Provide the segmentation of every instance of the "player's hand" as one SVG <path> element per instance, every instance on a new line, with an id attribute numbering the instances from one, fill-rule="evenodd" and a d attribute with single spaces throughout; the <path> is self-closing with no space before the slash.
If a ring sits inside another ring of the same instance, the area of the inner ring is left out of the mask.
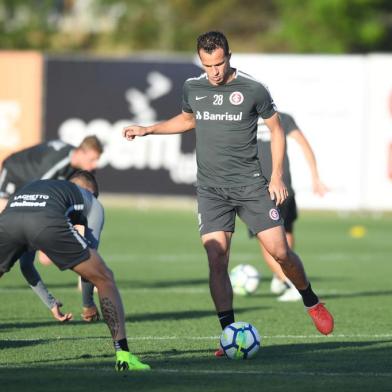
<path id="1" fill-rule="evenodd" d="M 73 316 L 72 313 L 62 313 L 60 309 L 63 305 L 61 302 L 56 301 L 56 305 L 51 308 L 51 311 L 54 318 L 61 322 L 66 322 L 72 320 Z"/>
<path id="2" fill-rule="evenodd" d="M 288 196 L 288 191 L 283 181 L 279 178 L 275 177 L 271 177 L 271 180 L 269 186 L 269 191 L 271 199 L 272 200 L 274 200 L 276 205 L 280 205 L 285 201 Z"/>
<path id="3" fill-rule="evenodd" d="M 318 179 L 314 179 L 316 180 L 313 180 L 313 185 L 312 183 L 313 191 L 314 193 L 319 196 L 322 197 L 328 192 L 329 192 L 329 188 L 322 182 Z"/>
<path id="4" fill-rule="evenodd" d="M 143 136 L 147 135 L 147 128 L 145 127 L 134 125 L 130 125 L 132 126 L 125 127 L 123 130 L 123 137 L 130 141 L 134 139 L 137 136 Z"/>

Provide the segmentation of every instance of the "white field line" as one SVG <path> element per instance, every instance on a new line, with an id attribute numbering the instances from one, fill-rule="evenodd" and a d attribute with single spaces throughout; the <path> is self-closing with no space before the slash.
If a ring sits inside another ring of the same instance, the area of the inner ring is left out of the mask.
<path id="1" fill-rule="evenodd" d="M 300 376 L 305 377 L 312 377 L 316 376 L 329 377 L 376 377 L 380 378 L 385 377 L 392 377 L 392 373 L 390 372 L 381 373 L 377 372 L 321 372 L 285 371 L 281 372 L 277 371 L 255 370 L 236 370 L 232 369 L 228 370 L 218 369 L 183 369 L 153 368 L 151 372 L 143 373 L 143 374 L 152 376 L 157 373 L 179 374 L 184 375 L 190 374 L 211 375 L 247 375 L 270 376 L 292 376 L 296 377 Z M 62 366 L 47 366 L 49 367 L 39 366 L 35 369 L 47 369 L 50 371 L 56 370 L 78 372 L 87 371 L 97 373 L 97 375 L 104 373 L 110 373 L 115 374 L 113 369 L 110 367 L 106 368 L 86 367 Z M 26 366 L 20 365 L 0 365 L 0 368 L 9 370 L 12 369 L 24 368 Z"/>
<path id="2" fill-rule="evenodd" d="M 279 339 L 296 339 L 303 340 L 322 339 L 326 340 L 337 339 L 379 339 L 392 338 L 392 334 L 333 334 L 325 336 L 319 334 L 317 335 L 264 335 L 260 337 L 263 339 L 272 339 L 270 340 Z M 218 340 L 220 336 L 141 336 L 137 337 L 127 337 L 128 341 L 153 341 L 176 340 L 187 340 L 191 341 L 210 340 Z M 13 341 L 28 342 L 32 341 L 37 342 L 55 341 L 68 340 L 74 340 L 75 338 L 71 336 L 58 336 L 54 337 L 49 337 L 45 339 L 40 337 L 36 338 L 15 338 L 9 337 L 0 339 L 0 341 Z M 102 337 L 89 337 L 89 340 L 107 340 L 110 338 Z"/>

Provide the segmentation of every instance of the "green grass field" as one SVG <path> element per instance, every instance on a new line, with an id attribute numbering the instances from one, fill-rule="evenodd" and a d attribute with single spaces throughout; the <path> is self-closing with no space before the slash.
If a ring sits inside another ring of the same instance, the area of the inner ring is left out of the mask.
<path id="1" fill-rule="evenodd" d="M 18 265 L 0 280 L 0 390 L 5 392 L 16 391 L 173 391 L 345 391 L 392 391 L 391 275 L 392 265 L 391 215 L 376 217 L 355 215 L 340 217 L 334 213 L 303 213 L 296 227 L 298 252 L 303 259 L 313 287 L 334 314 L 336 327 L 333 336 L 323 337 L 314 328 L 301 303 L 279 303 L 269 292 L 270 273 L 262 262 L 256 242 L 248 239 L 243 224 L 239 222 L 232 246 L 231 264 L 248 263 L 255 265 L 263 274 L 262 282 L 255 296 L 235 298 L 236 320 L 254 323 L 262 336 L 262 346 L 256 358 L 244 362 L 214 358 L 213 351 L 217 347 L 220 329 L 210 298 L 207 279 L 208 273 L 206 258 L 199 241 L 195 216 L 191 211 L 112 209 L 106 211 L 106 225 L 101 244 L 101 253 L 114 272 L 124 301 L 130 349 L 153 367 L 152 372 L 119 374 L 114 371 L 114 358 L 111 339 L 104 323 L 86 324 L 81 321 L 81 295 L 76 289 L 76 276 L 71 272 L 59 272 L 56 268 L 37 265 L 44 279 L 55 296 L 63 301 L 66 310 L 74 313 L 75 320 L 64 326 L 54 321 L 22 279 Z M 352 225 L 364 225 L 368 231 L 363 238 L 351 238 L 348 233 Z"/>

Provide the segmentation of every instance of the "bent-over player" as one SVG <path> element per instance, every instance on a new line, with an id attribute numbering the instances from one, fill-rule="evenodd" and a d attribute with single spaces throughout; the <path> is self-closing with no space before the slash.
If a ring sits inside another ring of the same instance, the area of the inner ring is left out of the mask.
<path id="1" fill-rule="evenodd" d="M 58 140 L 46 142 L 22 150 L 12 154 L 3 161 L 0 176 L 0 213 L 3 209 L 9 198 L 24 185 L 32 180 L 43 179 L 67 179 L 78 170 L 94 171 L 97 167 L 98 161 L 103 151 L 103 147 L 97 136 L 87 136 L 82 141 L 80 145 L 76 147 Z M 23 275 L 32 289 L 49 309 L 55 318 L 60 321 L 69 321 L 72 317 L 72 313 L 62 313 L 60 309 L 62 305 L 47 289 L 34 265 L 35 250 L 22 255 L 20 261 L 20 267 Z M 83 309 L 82 316 L 85 321 L 93 321 L 100 318 L 93 300 L 93 285 L 82 278 L 82 291 Z"/>
<path id="2" fill-rule="evenodd" d="M 149 365 L 141 363 L 137 357 L 130 353 L 126 337 L 123 304 L 112 273 L 96 250 L 90 247 L 90 243 L 94 242 L 95 238 L 92 232 L 97 229 L 92 227 L 87 221 L 92 209 L 100 210 L 94 215 L 103 217 L 103 207 L 94 196 L 98 191 L 98 186 L 93 175 L 85 170 L 75 174 L 70 181 L 54 180 L 40 180 L 32 182 L 23 187 L 11 197 L 4 211 L 0 216 L 0 276 L 9 271 L 22 254 L 29 250 L 42 250 L 60 270 L 71 269 L 75 272 L 95 285 L 98 291 L 102 315 L 108 326 L 113 339 L 116 352 L 116 369 L 120 371 L 125 370 L 146 370 L 150 369 Z M 75 229 L 74 225 L 85 225 L 85 237 L 81 236 Z"/>

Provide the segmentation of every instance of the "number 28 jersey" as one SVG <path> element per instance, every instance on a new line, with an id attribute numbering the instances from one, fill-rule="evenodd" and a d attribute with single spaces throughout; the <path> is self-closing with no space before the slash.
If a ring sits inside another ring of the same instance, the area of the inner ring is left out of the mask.
<path id="1" fill-rule="evenodd" d="M 234 79 L 223 85 L 215 86 L 210 83 L 205 73 L 199 77 L 187 79 L 184 84 L 182 110 L 188 113 L 193 113 L 196 120 L 196 152 L 198 173 L 197 178 L 197 186 L 222 187 L 235 187 L 253 184 L 259 182 L 263 173 L 258 159 L 257 142 L 257 123 L 260 116 L 264 119 L 268 119 L 276 113 L 276 108 L 268 90 L 264 85 L 241 71 L 236 71 Z"/>

